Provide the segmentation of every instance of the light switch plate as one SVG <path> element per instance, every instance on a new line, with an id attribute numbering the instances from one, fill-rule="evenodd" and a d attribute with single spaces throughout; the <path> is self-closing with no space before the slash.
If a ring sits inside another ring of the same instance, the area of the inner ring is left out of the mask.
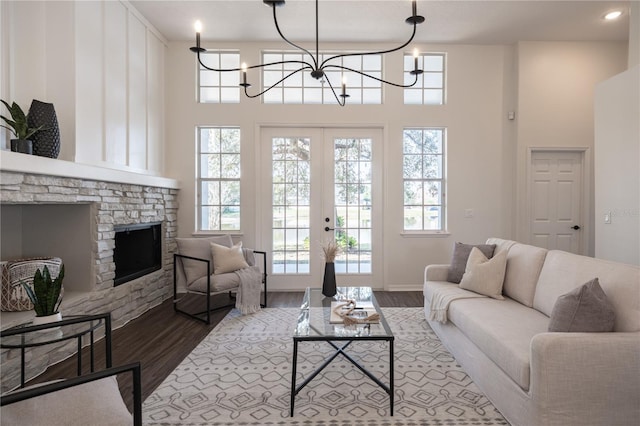
<path id="1" fill-rule="evenodd" d="M 604 216 L 604 223 L 607 224 L 611 224 L 611 212 L 606 212 Z"/>

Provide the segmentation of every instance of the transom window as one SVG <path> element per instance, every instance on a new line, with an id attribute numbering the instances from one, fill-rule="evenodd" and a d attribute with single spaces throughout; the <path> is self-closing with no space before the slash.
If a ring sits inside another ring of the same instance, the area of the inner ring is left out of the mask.
<path id="1" fill-rule="evenodd" d="M 444 176 L 445 160 L 444 156 L 445 136 L 445 130 L 441 128 L 415 128 L 403 130 L 403 152 L 404 212 L 404 231 L 442 231 L 446 230 L 445 211 L 445 181 Z"/>
<path id="2" fill-rule="evenodd" d="M 310 70 L 304 70 L 293 75 L 263 95 L 263 103 L 298 104 L 337 104 L 336 99 L 325 79 L 317 80 L 310 76 Z M 378 81 L 353 72 L 345 72 L 328 68 L 325 72 L 338 96 L 341 92 L 341 87 L 344 76 L 346 80 L 347 92 L 350 96 L 347 104 L 382 104 L 382 84 Z M 366 55 L 364 56 L 353 56 L 337 58 L 329 63 L 347 67 L 364 72 L 378 78 L 382 78 L 382 55 Z M 268 88 L 292 72 L 300 68 L 300 64 L 293 63 L 269 66 L 263 69 L 263 90 Z M 263 52 L 263 63 L 268 63 L 286 61 L 309 61 L 308 55 L 302 53 L 284 52 Z M 340 53 L 332 52 L 321 53 L 320 61 Z"/>
<path id="3" fill-rule="evenodd" d="M 208 70 L 199 65 L 199 90 L 198 94 L 200 103 L 239 103 L 240 99 L 240 91 L 239 84 L 240 72 L 218 72 Z M 240 68 L 240 54 L 236 51 L 207 51 L 200 54 L 202 61 L 205 65 L 214 68 Z"/>
<path id="4" fill-rule="evenodd" d="M 240 147 L 240 128 L 199 127 L 197 131 L 198 137 L 197 197 L 198 201 L 198 231 L 215 231 L 219 230 L 234 231 L 240 230 Z"/>
<path id="5" fill-rule="evenodd" d="M 444 104 L 445 96 L 445 54 L 424 53 L 418 56 L 418 68 L 425 70 L 422 74 L 418 76 L 418 81 L 413 87 L 404 89 L 404 104 L 440 105 Z M 404 58 L 405 84 L 410 84 L 416 78 L 408 73 L 415 68 L 415 59 L 413 55 L 405 53 Z"/>

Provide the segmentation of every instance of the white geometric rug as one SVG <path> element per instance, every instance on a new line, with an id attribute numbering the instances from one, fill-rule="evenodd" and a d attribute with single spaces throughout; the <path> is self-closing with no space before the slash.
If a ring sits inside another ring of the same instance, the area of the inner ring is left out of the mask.
<path id="1" fill-rule="evenodd" d="M 389 395 L 340 355 L 296 396 L 294 417 L 289 417 L 292 347 L 292 333 L 299 308 L 266 308 L 255 314 L 242 317 L 233 309 L 223 320 L 166 379 L 143 404 L 144 425 L 285 425 L 368 426 L 435 425 L 440 426 L 509 425 L 478 389 L 441 343 L 426 322 L 422 308 L 381 308 L 395 336 L 395 396 L 394 417 L 389 416 Z M 346 351 L 384 383 L 388 383 L 388 347 L 386 342 L 353 342 Z M 298 347 L 298 385 L 334 350 L 325 342 L 301 342 Z"/>

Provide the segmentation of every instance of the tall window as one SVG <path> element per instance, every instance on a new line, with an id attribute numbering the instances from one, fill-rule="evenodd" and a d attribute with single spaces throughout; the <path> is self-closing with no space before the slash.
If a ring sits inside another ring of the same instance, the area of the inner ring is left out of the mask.
<path id="1" fill-rule="evenodd" d="M 198 166 L 197 170 L 198 212 L 198 230 L 205 231 L 215 231 L 220 230 L 231 231 L 240 230 L 240 128 L 198 127 Z"/>
<path id="2" fill-rule="evenodd" d="M 337 104 L 336 99 L 332 92 L 328 83 L 312 78 L 308 69 L 295 74 L 264 94 L 263 99 L 265 103 L 298 104 Z M 382 84 L 378 81 L 353 72 L 345 72 L 328 68 L 325 72 L 337 95 L 340 95 L 343 78 L 346 77 L 347 93 L 351 96 L 347 99 L 348 104 L 382 104 Z M 366 55 L 338 58 L 329 62 L 331 64 L 340 65 L 364 72 L 378 78 L 382 78 L 382 55 Z M 263 90 L 268 88 L 292 72 L 300 68 L 300 64 L 294 63 L 270 66 L 263 69 Z M 284 61 L 309 61 L 308 55 L 302 53 L 280 52 L 264 52 L 263 57 L 263 63 L 270 63 Z M 325 52 L 320 55 L 322 60 L 337 54 L 336 52 Z"/>
<path id="3" fill-rule="evenodd" d="M 445 94 L 445 54 L 426 53 L 418 56 L 418 68 L 424 70 L 423 74 L 419 75 L 417 83 L 413 87 L 404 89 L 404 104 L 440 105 L 444 104 Z M 405 54 L 404 59 L 405 83 L 412 83 L 415 77 L 408 73 L 415 68 L 415 58 L 409 54 Z"/>
<path id="4" fill-rule="evenodd" d="M 404 225 L 404 231 L 442 231 L 446 230 L 445 209 L 445 181 L 444 177 L 445 161 L 444 156 L 445 130 L 441 128 L 415 128 L 403 130 L 403 139 Z"/>
<path id="5" fill-rule="evenodd" d="M 199 97 L 198 101 L 201 103 L 239 103 L 240 98 L 239 79 L 240 72 L 218 72 L 207 70 L 199 65 Z M 207 51 L 200 54 L 202 61 L 205 65 L 214 68 L 240 68 L 240 56 L 239 52 L 225 51 Z"/>

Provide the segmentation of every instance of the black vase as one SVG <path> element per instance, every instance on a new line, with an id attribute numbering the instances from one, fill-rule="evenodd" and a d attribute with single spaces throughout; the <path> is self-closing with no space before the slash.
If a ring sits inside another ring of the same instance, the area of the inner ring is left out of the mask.
<path id="1" fill-rule="evenodd" d="M 33 154 L 51 158 L 57 158 L 60 151 L 60 132 L 57 117 L 53 104 L 39 101 L 34 99 L 30 107 L 28 115 L 28 127 L 38 127 L 43 126 L 43 130 L 36 132 L 31 138 L 33 145 Z"/>
<path id="2" fill-rule="evenodd" d="M 324 279 L 323 280 L 322 294 L 327 297 L 333 297 L 337 291 L 336 284 L 335 269 L 335 265 L 332 261 L 328 263 L 325 263 Z"/>

